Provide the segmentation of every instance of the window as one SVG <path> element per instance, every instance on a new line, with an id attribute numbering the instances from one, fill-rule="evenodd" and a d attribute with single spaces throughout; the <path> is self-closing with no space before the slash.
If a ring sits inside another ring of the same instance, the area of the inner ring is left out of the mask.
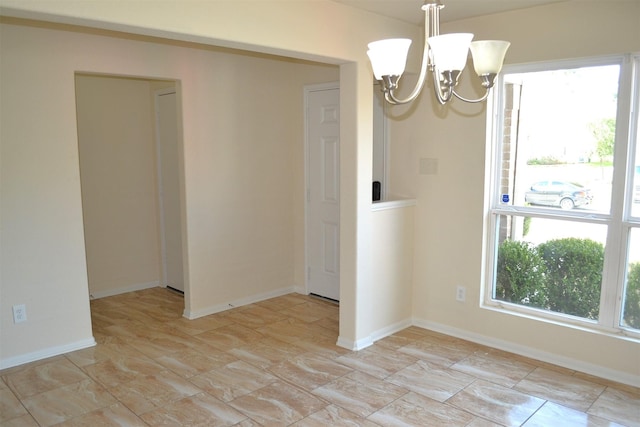
<path id="1" fill-rule="evenodd" d="M 505 67 L 495 90 L 489 126 L 492 131 L 492 177 L 490 181 L 488 275 L 484 306 L 628 335 L 640 338 L 640 155 L 638 125 L 640 57 L 625 57 Z"/>

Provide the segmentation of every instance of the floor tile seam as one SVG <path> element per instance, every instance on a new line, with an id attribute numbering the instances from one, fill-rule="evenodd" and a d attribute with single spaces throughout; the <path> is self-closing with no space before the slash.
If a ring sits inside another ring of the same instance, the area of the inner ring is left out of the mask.
<path id="1" fill-rule="evenodd" d="M 114 358 L 110 357 L 105 359 L 97 361 L 97 362 L 80 367 L 79 368 L 87 377 L 97 382 L 106 388 L 110 387 L 106 384 L 103 384 L 97 377 L 92 374 L 89 370 L 99 364 L 102 364 L 107 362 L 111 362 L 116 368 L 119 373 L 129 374 L 130 373 L 136 377 L 140 375 L 144 375 L 132 370 L 124 370 L 119 368 L 117 363 L 113 360 Z M 140 356 L 126 356 L 121 359 L 131 359 L 136 360 L 138 359 L 144 362 L 152 363 L 163 369 L 161 370 L 166 370 L 168 369 L 156 361 L 151 357 L 143 353 L 140 353 Z"/>
<path id="2" fill-rule="evenodd" d="M 618 424 L 625 425 L 624 423 L 619 420 L 613 419 L 611 417 L 601 414 L 595 415 L 597 414 L 590 413 L 590 412 L 597 401 L 609 388 L 609 386 L 605 386 L 605 387 L 598 396 L 585 411 L 582 411 L 586 414 L 592 416 L 597 417 L 610 422 L 613 422 Z M 640 408 L 638 411 L 640 412 Z"/>
<path id="3" fill-rule="evenodd" d="M 281 363 L 287 362 L 291 362 L 294 360 L 300 359 L 305 360 L 313 358 L 325 360 L 328 362 L 337 362 L 334 360 L 327 357 L 323 355 L 314 355 L 314 353 L 309 351 L 304 351 L 304 349 L 300 347 L 296 347 L 302 351 L 299 353 L 289 355 L 285 355 L 282 359 L 275 362 L 269 364 L 268 368 L 270 368 Z M 285 345 L 294 345 L 288 343 Z"/>
<path id="4" fill-rule="evenodd" d="M 631 395 L 633 399 L 640 400 L 640 388 L 631 386 L 628 386 L 624 384 L 618 383 L 613 383 L 615 384 L 608 385 L 600 384 L 605 386 L 605 391 L 609 390 L 609 391 L 613 393 L 617 392 L 621 393 L 625 395 Z M 620 384 L 617 387 L 616 384 Z"/>
<path id="5" fill-rule="evenodd" d="M 5 380 L 5 384 L 9 387 L 8 377 L 12 376 L 16 374 L 21 373 L 28 370 L 33 369 L 52 363 L 56 363 L 60 362 L 64 360 L 64 354 L 60 354 L 58 355 L 52 356 L 41 359 L 28 362 L 18 365 L 6 368 L 0 371 L 0 376 Z"/>
<path id="6" fill-rule="evenodd" d="M 36 418 L 32 412 L 27 408 L 26 407 L 23 402 L 21 402 L 23 406 L 27 412 L 27 413 L 31 418 L 38 426 L 42 426 L 42 425 Z M 17 417 L 13 419 L 16 419 L 20 417 Z"/>
<path id="7" fill-rule="evenodd" d="M 365 417 L 360 416 L 360 418 L 362 418 L 377 425 L 382 425 L 370 419 L 374 416 L 374 415 L 386 408 L 389 407 L 410 393 L 411 393 L 411 390 L 407 390 L 407 392 L 390 402 L 380 408 L 377 409 Z M 347 409 L 340 407 L 346 411 Z M 336 404 L 336 406 L 340 406 L 338 405 Z"/>
<path id="8" fill-rule="evenodd" d="M 336 403 L 330 402 L 328 406 L 322 409 L 312 413 L 305 417 L 301 420 L 295 422 L 305 421 L 303 420 L 310 418 L 314 415 L 325 410 L 330 406 L 334 406 L 338 408 L 343 411 L 348 412 L 346 413 L 351 414 L 352 418 L 354 418 L 360 420 L 365 420 L 376 425 L 376 426 L 385 427 L 367 418 L 370 416 L 364 417 L 363 417 L 357 414 L 352 411 L 345 408 Z M 289 425 L 292 425 L 296 423 L 293 423 Z"/>
<path id="9" fill-rule="evenodd" d="M 621 426 L 626 427 L 634 427 L 640 425 L 640 424 L 628 424 L 624 421 L 619 419 L 612 419 L 611 417 L 600 414 L 597 415 L 592 413 L 586 412 L 584 412 L 587 416 L 596 418 L 605 421 L 605 422 L 614 423 Z"/>
<path id="10" fill-rule="evenodd" d="M 621 425 L 626 425 L 618 419 L 613 419 L 609 417 L 599 414 L 597 415 L 589 412 L 595 402 L 595 401 L 590 405 L 588 409 L 584 410 L 577 409 L 569 406 L 560 402 L 557 402 L 552 400 L 548 400 L 548 403 L 551 403 L 560 406 L 569 410 L 573 410 L 581 413 L 587 416 L 593 417 L 604 421 L 611 422 Z"/>
<path id="11" fill-rule="evenodd" d="M 131 412 L 132 414 L 145 424 L 149 425 L 139 416 L 142 414 L 138 414 L 133 408 L 128 405 L 123 401 L 117 398 L 118 397 L 112 394 L 112 396 L 116 399 L 117 403 L 121 405 Z M 144 413 L 149 412 L 151 411 L 145 411 L 147 412 L 142 412 Z M 159 408 L 155 408 L 153 409 L 157 409 Z"/>
<path id="12" fill-rule="evenodd" d="M 7 390 L 12 393 L 13 396 L 19 401 L 21 401 L 21 399 L 17 392 L 7 383 L 5 381 L 6 389 Z"/>
<path id="13" fill-rule="evenodd" d="M 559 405 L 565 407 L 569 409 L 575 410 L 586 414 L 588 410 L 592 407 L 605 390 L 602 390 L 591 402 L 586 410 L 584 410 L 581 408 L 570 405 L 567 401 L 561 401 L 552 397 L 545 395 L 541 393 L 532 392 L 528 390 L 521 389 L 517 388 L 520 382 L 512 387 L 513 390 L 527 395 L 533 397 L 544 400 L 551 403 Z M 581 402 L 586 402 L 587 400 L 584 395 L 580 395 Z M 556 388 L 553 389 L 556 390 Z"/>
<path id="14" fill-rule="evenodd" d="M 148 413 L 161 409 L 165 408 L 168 406 L 176 404 L 178 402 L 183 400 L 205 392 L 205 391 L 197 387 L 199 392 L 193 394 L 187 395 L 182 396 L 177 399 L 168 399 L 168 402 L 164 402 L 163 406 L 156 406 L 155 401 L 150 403 L 154 406 L 148 410 L 144 410 L 138 413 L 132 407 L 128 406 L 125 402 L 121 400 L 116 397 L 117 401 L 131 411 L 134 415 L 142 420 L 141 416 Z M 147 400 L 146 399 L 146 395 L 142 396 Z"/>
<path id="15" fill-rule="evenodd" d="M 521 382 L 524 378 L 517 380 L 512 380 L 509 378 L 505 378 L 509 382 L 498 382 L 493 376 L 479 376 L 475 374 L 464 371 L 454 367 L 455 364 L 448 368 L 457 372 L 465 374 L 473 377 L 479 380 L 483 380 L 491 383 L 495 385 L 501 386 L 510 389 L 515 390 L 514 387 Z M 488 373 L 493 374 L 492 371 Z M 513 384 L 509 383 L 513 382 Z"/>
<path id="16" fill-rule="evenodd" d="M 246 413 L 240 406 L 236 404 L 238 407 L 231 405 L 234 401 L 245 397 L 274 384 L 275 382 L 269 384 L 264 386 L 245 394 L 236 397 L 228 402 L 222 402 L 227 406 L 239 412 L 252 421 L 257 425 L 262 426 L 260 422 L 252 417 L 251 414 Z M 325 405 L 320 409 L 316 412 L 320 411 L 333 404 L 333 403 L 308 391 L 298 388 L 298 390 L 301 390 L 317 399 L 322 401 Z M 300 419 L 293 422 L 287 425 L 291 425 L 304 419 L 313 414 L 308 414 L 310 415 L 304 416 Z"/>
<path id="17" fill-rule="evenodd" d="M 429 397 L 422 395 L 404 387 L 403 387 L 406 391 L 406 393 L 405 393 L 400 396 L 399 396 L 392 401 L 379 408 L 366 416 L 365 419 L 368 419 L 378 412 L 382 411 L 387 408 L 392 406 L 394 403 L 412 393 L 417 394 L 418 394 L 422 397 L 424 397 L 435 402 L 441 403 Z"/>
<path id="18" fill-rule="evenodd" d="M 245 362 L 246 363 L 250 365 L 256 369 L 260 371 L 265 371 L 271 366 L 275 364 L 272 362 L 267 362 L 265 366 L 254 360 L 251 360 L 237 357 L 232 353 L 228 353 L 232 356 L 235 357 L 239 361 Z M 228 363 L 223 366 L 227 366 L 229 363 Z M 234 363 L 235 362 L 230 362 L 230 363 Z"/>
<path id="19" fill-rule="evenodd" d="M 341 375 L 340 377 L 332 379 L 331 381 L 328 381 L 322 385 L 314 388 L 313 390 L 308 390 L 298 385 L 292 381 L 288 379 L 281 376 L 275 372 L 271 370 L 271 367 L 264 369 L 279 380 L 284 382 L 292 386 L 293 387 L 306 391 L 307 393 L 311 393 L 312 391 L 317 389 L 334 381 L 339 378 L 341 378 L 345 375 Z"/>
<path id="20" fill-rule="evenodd" d="M 235 397 L 228 401 L 226 401 L 213 394 L 207 390 L 202 390 L 202 392 L 194 395 L 195 396 L 201 394 L 205 394 L 209 397 L 214 399 L 219 402 L 226 407 L 228 407 L 234 410 L 240 411 L 236 408 L 230 405 L 231 402 L 237 399 L 248 395 L 252 393 L 257 390 L 261 389 L 269 385 L 273 384 L 273 381 L 263 387 L 243 394 Z M 249 416 L 243 412 L 239 411 L 248 418 Z M 188 398 L 193 396 L 187 396 L 184 399 Z"/>
<path id="21" fill-rule="evenodd" d="M 251 419 L 248 415 L 236 408 L 228 404 L 232 401 L 226 402 L 215 396 L 205 390 L 201 390 L 200 392 L 189 396 L 184 396 L 177 400 L 172 400 L 166 406 L 155 407 L 148 411 L 143 412 L 139 414 L 130 409 L 133 414 L 143 422 L 147 425 L 151 425 L 145 421 L 141 417 L 141 415 L 149 414 L 149 413 L 161 410 L 165 410 L 168 406 L 172 406 L 176 405 L 185 400 L 190 399 L 203 394 L 210 398 L 212 398 L 225 407 L 238 412 L 245 416 L 245 419 Z M 261 424 L 255 422 L 259 425 Z M 120 402 L 121 403 L 124 405 L 124 403 Z M 239 423 L 233 424 L 235 425 Z"/>
<path id="22" fill-rule="evenodd" d="M 559 403 L 548 401 L 550 400 L 544 399 L 543 398 L 544 401 L 535 411 L 520 424 L 520 426 L 523 426 L 531 419 L 549 403 L 557 404 Z M 562 406 L 564 405 L 559 405 Z"/>
<path id="23" fill-rule="evenodd" d="M 90 378 L 88 379 L 99 387 L 100 387 L 114 400 L 110 403 L 102 406 L 98 406 L 75 415 L 62 421 L 63 422 L 67 422 L 75 418 L 83 417 L 92 412 L 96 411 L 103 410 L 112 406 L 118 403 L 125 404 L 118 400 L 116 396 L 112 394 L 110 390 L 109 390 L 101 384 L 94 380 Z M 26 407 L 25 403 L 21 401 L 21 402 L 32 418 L 39 426 L 42 426 L 34 414 Z M 77 384 L 79 383 L 74 383 L 57 388 L 29 397 L 29 399 L 43 394 L 49 392 L 55 391 L 61 388 Z M 83 380 L 79 382 L 87 381 L 88 380 Z"/>
<path id="24" fill-rule="evenodd" d="M 163 369 L 153 372 L 153 374 L 140 373 L 136 373 L 133 377 L 125 381 L 119 382 L 112 386 L 104 384 L 98 380 L 92 378 L 96 383 L 102 387 L 118 400 L 120 401 L 117 397 L 113 392 L 113 390 L 121 387 L 125 387 L 135 381 L 151 376 L 155 376 L 159 375 L 163 373 L 169 373 L 177 376 L 184 380 L 180 375 L 175 373 L 169 369 L 161 365 L 160 365 Z"/>
<path id="25" fill-rule="evenodd" d="M 294 344 L 290 343 L 289 343 L 275 336 L 268 335 L 264 335 L 266 334 L 260 332 L 256 329 L 255 331 L 263 335 L 263 337 L 255 341 L 250 342 L 239 346 L 234 347 L 234 349 L 241 347 L 245 347 L 252 344 L 256 342 L 274 340 L 272 341 L 276 341 L 279 343 L 283 346 L 290 346 Z M 230 349 L 231 350 L 226 350 L 228 351 L 232 350 Z"/>
<path id="26" fill-rule="evenodd" d="M 329 328 L 319 324 L 317 325 L 313 325 L 315 326 L 331 332 L 331 333 L 335 333 L 335 331 Z M 319 319 L 318 321 L 312 322 L 310 323 L 316 323 L 324 319 L 331 318 L 327 317 L 324 317 L 326 318 Z M 337 341 L 337 337 L 336 335 L 336 339 Z"/>
<path id="27" fill-rule="evenodd" d="M 90 374 L 83 368 L 87 367 L 92 366 L 105 361 L 107 360 L 111 360 L 111 357 L 110 357 L 106 359 L 97 361 L 93 363 L 87 364 L 82 366 L 75 362 L 72 358 L 71 358 L 67 356 L 72 353 L 68 353 L 67 352 L 64 356 L 67 360 L 79 369 L 86 375 L 91 378 L 92 378 Z M 92 348 L 96 348 L 99 344 L 97 344 L 97 345 Z"/>
<path id="28" fill-rule="evenodd" d="M 7 388 L 8 391 L 12 393 L 14 397 L 19 403 L 24 410 L 26 414 L 27 414 L 30 415 L 33 420 L 37 423 L 37 421 L 35 421 L 35 418 L 22 399 L 18 397 L 14 391 L 9 388 Z M 7 420 L 3 421 L 3 423 L 24 416 L 25 414 L 22 414 Z"/>
<path id="29" fill-rule="evenodd" d="M 322 385 L 317 387 L 313 390 L 311 392 L 313 395 L 321 399 L 327 400 L 321 396 L 317 394 L 317 390 L 331 385 L 332 384 L 337 383 L 342 379 L 354 373 L 355 372 L 359 372 L 371 376 L 371 375 L 364 372 L 350 367 L 346 367 L 352 370 Z M 349 378 L 346 379 L 349 381 L 351 381 L 361 386 L 369 387 L 369 384 L 365 382 Z M 330 401 L 330 404 L 333 404 L 352 413 L 349 409 L 342 406 L 339 403 Z M 397 387 L 404 389 L 408 393 L 412 391 L 402 386 L 393 385 Z M 379 380 L 377 377 L 371 377 Z M 367 418 L 365 417 L 360 417 L 361 418 Z"/>
<path id="30" fill-rule="evenodd" d="M 445 404 L 450 407 L 459 410 L 463 411 L 471 415 L 476 418 L 480 418 L 488 421 L 495 424 L 502 425 L 498 422 L 494 420 L 490 420 L 485 417 L 481 415 L 475 414 L 471 412 L 466 408 L 461 407 L 449 401 L 462 392 L 474 384 L 479 381 L 490 382 L 486 380 L 481 378 L 476 378 L 473 382 L 459 390 L 454 394 L 441 403 Z M 547 399 L 536 398 L 543 401 L 533 414 L 520 424 L 521 427 L 537 412 L 549 401 Z M 520 392 L 518 390 L 514 390 L 501 384 L 491 383 L 491 384 L 506 388 L 507 389 Z M 529 397 L 536 397 L 532 396 Z M 525 394 L 525 393 L 519 392 Z"/>
<path id="31" fill-rule="evenodd" d="M 463 412 L 467 414 L 473 418 L 469 423 L 473 423 L 476 419 L 480 419 L 499 426 L 507 427 L 511 427 L 511 426 L 503 424 L 495 420 L 488 419 L 484 416 L 470 412 L 468 409 L 459 407 L 450 403 L 445 401 L 446 402 L 440 402 L 450 408 L 454 409 L 454 410 Z M 519 425 L 518 427 L 524 426 L 524 422 Z"/>
<path id="32" fill-rule="evenodd" d="M 366 370 L 364 370 L 362 366 L 355 367 L 353 366 L 347 365 L 336 360 L 336 362 L 341 364 L 347 368 L 351 369 L 353 371 L 349 373 L 342 376 L 353 374 L 355 372 L 368 376 L 378 381 L 384 382 L 386 378 L 387 378 L 391 375 L 388 375 L 384 377 L 380 377 L 371 373 L 370 371 Z M 360 381 L 355 381 L 361 384 L 366 385 L 368 385 Z"/>
<path id="33" fill-rule="evenodd" d="M 454 365 L 459 362 L 447 363 L 440 363 L 433 360 L 418 357 L 418 360 L 414 364 L 420 363 L 421 362 L 427 365 L 431 369 L 438 370 L 436 369 L 445 370 L 452 370 L 457 372 L 466 374 L 472 376 L 476 377 L 471 374 L 453 368 Z"/>
<path id="34" fill-rule="evenodd" d="M 280 380 L 291 384 L 295 387 L 305 391 L 311 393 L 319 388 L 323 387 L 336 381 L 352 373 L 354 369 L 349 367 L 345 367 L 351 370 L 344 374 L 338 376 L 323 384 L 316 387 L 312 390 L 308 390 L 304 388 L 297 385 L 290 380 L 287 379 L 274 372 L 269 368 L 265 369 L 272 375 Z"/>
<path id="35" fill-rule="evenodd" d="M 209 395 L 226 404 L 240 397 L 245 396 L 259 390 L 271 385 L 277 382 L 281 379 L 276 376 L 268 373 L 275 378 L 267 382 L 263 385 L 254 390 L 249 391 L 238 396 L 233 397 L 233 399 L 226 401 L 223 400 L 209 392 L 208 390 L 203 388 L 192 381 L 195 378 L 203 375 L 212 374 L 216 371 L 225 367 L 230 364 L 227 364 L 223 366 L 201 374 L 196 375 L 186 379 L 189 383 L 203 392 Z M 263 371 L 264 369 L 257 368 Z M 234 363 L 233 361 L 229 363 Z"/>
<path id="36" fill-rule="evenodd" d="M 22 396 L 15 390 L 10 386 L 8 387 L 18 399 L 22 401 L 28 399 L 38 396 L 45 393 L 60 389 L 69 386 L 75 385 L 88 380 L 94 381 L 95 380 L 85 373 L 86 372 L 81 371 L 85 378 L 79 379 L 79 380 L 67 383 L 32 394 L 26 396 Z"/>
<path id="37" fill-rule="evenodd" d="M 455 393 L 450 396 L 441 403 L 448 403 L 450 407 L 451 406 L 460 409 L 456 406 L 448 402 L 451 400 L 456 396 L 461 393 L 462 393 L 468 388 L 472 386 L 479 381 L 482 381 L 482 379 L 476 378 L 473 381 L 466 386 L 461 388 Z"/>
<path id="38" fill-rule="evenodd" d="M 360 416 L 362 415 L 354 414 L 358 417 L 362 419 L 366 419 L 368 420 L 371 416 L 389 406 L 398 400 L 410 393 L 411 393 L 411 390 L 406 390 L 406 393 L 404 393 L 400 396 L 394 399 L 390 402 L 377 409 L 370 413 L 365 416 Z M 354 412 L 345 407 L 339 402 L 332 402 L 332 401 L 326 406 L 332 405 L 336 406 L 342 409 L 351 413 L 353 413 Z M 322 398 L 319 395 L 318 398 Z"/>

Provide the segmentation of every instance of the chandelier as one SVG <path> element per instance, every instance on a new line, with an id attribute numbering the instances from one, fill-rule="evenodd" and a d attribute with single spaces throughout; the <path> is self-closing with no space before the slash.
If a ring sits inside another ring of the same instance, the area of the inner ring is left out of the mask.
<path id="1" fill-rule="evenodd" d="M 380 40 L 368 44 L 368 55 L 371 62 L 375 78 L 381 81 L 381 87 L 387 102 L 394 104 L 404 104 L 412 101 L 420 94 L 429 71 L 432 75 L 435 95 L 440 104 L 445 105 L 453 96 L 465 102 L 476 103 L 486 100 L 493 85 L 496 76 L 501 70 L 505 55 L 510 43 L 505 41 L 491 40 L 472 42 L 473 34 L 465 33 L 439 34 L 440 9 L 445 6 L 438 0 L 426 0 L 421 8 L 425 14 L 423 54 L 419 78 L 412 92 L 404 99 L 397 98 L 394 92 L 398 87 L 398 82 L 404 71 L 411 40 L 399 38 Z M 469 50 L 471 50 L 475 71 L 480 78 L 486 94 L 477 99 L 466 99 L 455 91 L 459 76 L 466 64 Z"/>

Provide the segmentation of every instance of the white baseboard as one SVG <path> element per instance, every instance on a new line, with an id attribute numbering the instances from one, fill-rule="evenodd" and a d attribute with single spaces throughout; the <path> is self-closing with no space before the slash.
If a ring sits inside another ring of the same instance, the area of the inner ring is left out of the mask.
<path id="1" fill-rule="evenodd" d="M 530 347 L 521 345 L 456 328 L 434 322 L 414 318 L 413 325 L 426 329 L 494 348 L 545 362 L 616 382 L 629 385 L 636 387 L 640 387 L 640 376 L 618 371 L 589 363 L 551 353 L 546 352 Z"/>
<path id="2" fill-rule="evenodd" d="M 366 348 L 373 345 L 374 341 L 370 336 L 356 341 L 339 336 L 336 345 L 343 348 L 353 351 L 358 351 Z"/>
<path id="3" fill-rule="evenodd" d="M 276 290 L 239 299 L 197 310 L 189 310 L 185 309 L 182 316 L 191 320 L 228 310 L 234 308 L 243 306 L 295 292 L 297 288 L 293 287 L 289 287 L 285 288 L 281 288 Z"/>
<path id="4" fill-rule="evenodd" d="M 366 348 L 372 345 L 374 342 L 384 338 L 402 330 L 412 325 L 412 319 L 406 319 L 394 324 L 373 332 L 368 336 L 356 341 L 339 336 L 336 345 L 352 351 L 358 351 Z"/>
<path id="5" fill-rule="evenodd" d="M 374 332 L 371 335 L 372 339 L 374 342 L 396 333 L 413 325 L 412 319 L 406 319 L 396 323 Z"/>
<path id="6" fill-rule="evenodd" d="M 97 299 L 121 294 L 136 291 L 157 287 L 161 287 L 159 281 L 131 285 L 123 287 L 111 289 L 100 291 L 93 291 L 89 290 L 91 300 L 92 299 Z"/>
<path id="7" fill-rule="evenodd" d="M 291 289 L 293 289 L 293 292 L 304 295 L 308 295 L 309 293 L 306 288 L 305 286 L 295 286 Z"/>
<path id="8" fill-rule="evenodd" d="M 70 352 L 95 346 L 96 343 L 93 337 L 87 339 L 64 345 L 47 348 L 38 351 L 0 360 L 0 369 L 5 369 L 31 362 L 59 355 Z"/>

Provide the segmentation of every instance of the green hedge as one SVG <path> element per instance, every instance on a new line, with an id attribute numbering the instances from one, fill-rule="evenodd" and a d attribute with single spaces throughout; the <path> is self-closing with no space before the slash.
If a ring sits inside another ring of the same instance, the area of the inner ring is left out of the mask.
<path id="1" fill-rule="evenodd" d="M 640 329 L 640 263 L 634 263 L 630 264 L 628 273 L 624 307 L 624 315 L 623 319 L 625 324 L 630 327 L 637 329 Z"/>
<path id="2" fill-rule="evenodd" d="M 604 248 L 602 244 L 589 239 L 567 238 L 563 239 L 551 240 L 538 246 L 537 250 L 545 264 L 545 281 L 549 308 L 554 311 L 595 320 L 598 316 L 604 259 Z"/>
<path id="3" fill-rule="evenodd" d="M 496 272 L 495 299 L 530 306 L 591 319 L 598 319 L 604 255 L 604 245 L 589 239 L 565 238 L 552 240 L 536 246 L 525 242 L 506 240 L 499 245 Z M 633 328 L 640 329 L 640 263 L 633 263 L 629 268 L 624 307 L 624 323 Z"/>
<path id="4" fill-rule="evenodd" d="M 504 301 L 543 308 L 547 308 L 547 299 L 544 278 L 544 266 L 543 261 L 536 250 L 528 242 L 505 240 L 498 249 L 498 256 L 496 282 L 496 293 L 495 298 Z"/>

